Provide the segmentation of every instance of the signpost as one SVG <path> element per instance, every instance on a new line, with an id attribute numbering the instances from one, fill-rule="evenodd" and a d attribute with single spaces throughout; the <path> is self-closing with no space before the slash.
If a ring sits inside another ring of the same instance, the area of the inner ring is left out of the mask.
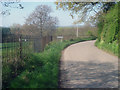
<path id="1" fill-rule="evenodd" d="M 57 36 L 57 39 L 60 39 L 62 43 L 63 39 L 63 36 Z"/>

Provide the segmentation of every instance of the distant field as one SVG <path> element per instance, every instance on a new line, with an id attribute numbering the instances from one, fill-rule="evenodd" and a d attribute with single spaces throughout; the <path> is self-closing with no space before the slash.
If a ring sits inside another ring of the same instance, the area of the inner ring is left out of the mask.
<path id="1" fill-rule="evenodd" d="M 0 49 L 11 48 L 12 49 L 16 47 L 19 47 L 20 43 L 18 42 L 11 42 L 9 43 L 0 43 Z M 30 42 L 22 42 L 22 46 L 28 45 Z"/>
<path id="2" fill-rule="evenodd" d="M 0 51 L 2 49 L 1 53 L 2 51 L 2 57 L 3 61 L 6 60 L 8 61 L 14 59 L 12 58 L 16 58 L 16 55 L 18 58 L 20 50 L 20 46 L 19 42 L 16 42 L 12 43 L 3 43 L 1 44 L 0 42 Z M 29 53 L 30 51 L 31 53 L 33 49 L 32 46 L 32 42 L 23 42 L 22 45 L 22 53 L 23 55 Z"/>
<path id="3" fill-rule="evenodd" d="M 68 40 L 69 38 L 69 40 L 75 38 L 76 38 L 77 28 L 77 27 L 59 27 L 56 32 L 55 35 L 56 36 L 62 35 L 64 38 L 64 40 Z M 92 33 L 93 36 L 97 36 L 97 28 L 96 27 L 92 27 L 88 26 L 84 27 L 80 26 L 82 27 L 78 27 L 78 36 L 81 38 L 85 38 L 90 36 Z M 56 38 L 56 37 L 55 36 L 55 38 Z"/>
<path id="4" fill-rule="evenodd" d="M 56 35 L 61 35 L 66 36 L 64 35 L 68 36 L 71 35 L 76 36 L 77 28 L 77 27 L 59 27 L 57 31 L 56 30 Z M 95 36 L 97 33 L 97 28 L 96 27 L 92 27 L 88 26 L 86 27 L 78 27 L 78 30 L 79 35 L 83 35 L 81 36 L 86 35 L 88 35 L 88 31 L 91 31 Z"/>
<path id="5" fill-rule="evenodd" d="M 19 46 L 19 42 L 15 42 L 13 43 L 0 43 L 0 49 L 11 48 L 13 48 Z"/>

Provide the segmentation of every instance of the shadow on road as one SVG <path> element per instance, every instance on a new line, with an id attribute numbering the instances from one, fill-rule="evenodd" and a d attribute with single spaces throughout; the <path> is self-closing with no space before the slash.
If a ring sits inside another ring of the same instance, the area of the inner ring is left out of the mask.
<path id="1" fill-rule="evenodd" d="M 118 88 L 118 71 L 117 66 L 111 63 L 106 63 L 94 62 L 96 60 L 93 60 L 93 62 L 88 62 L 78 61 L 69 61 L 61 62 L 60 75 L 60 87 L 63 88 Z"/>

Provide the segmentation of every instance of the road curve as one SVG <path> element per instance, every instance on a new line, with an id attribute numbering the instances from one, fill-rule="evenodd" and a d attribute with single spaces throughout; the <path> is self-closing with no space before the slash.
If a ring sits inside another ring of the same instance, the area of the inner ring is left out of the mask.
<path id="1" fill-rule="evenodd" d="M 60 88 L 118 88 L 118 58 L 115 56 L 109 54 L 101 50 L 94 46 L 95 40 L 91 40 L 93 41 L 88 41 L 82 42 L 75 44 L 72 45 L 67 48 L 63 51 L 62 57 L 60 63 Z"/>

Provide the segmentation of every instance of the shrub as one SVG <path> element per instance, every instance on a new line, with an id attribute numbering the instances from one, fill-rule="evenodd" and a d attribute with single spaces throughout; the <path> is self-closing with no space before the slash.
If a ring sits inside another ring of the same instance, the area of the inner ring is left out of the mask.
<path id="1" fill-rule="evenodd" d="M 98 38 L 95 44 L 95 45 L 104 50 L 108 52 L 112 53 L 116 55 L 118 55 L 118 45 L 119 41 L 118 43 L 119 33 L 120 31 L 118 27 L 118 4 L 117 4 L 112 8 L 107 12 L 107 13 L 102 16 L 100 22 L 98 24 Z"/>

